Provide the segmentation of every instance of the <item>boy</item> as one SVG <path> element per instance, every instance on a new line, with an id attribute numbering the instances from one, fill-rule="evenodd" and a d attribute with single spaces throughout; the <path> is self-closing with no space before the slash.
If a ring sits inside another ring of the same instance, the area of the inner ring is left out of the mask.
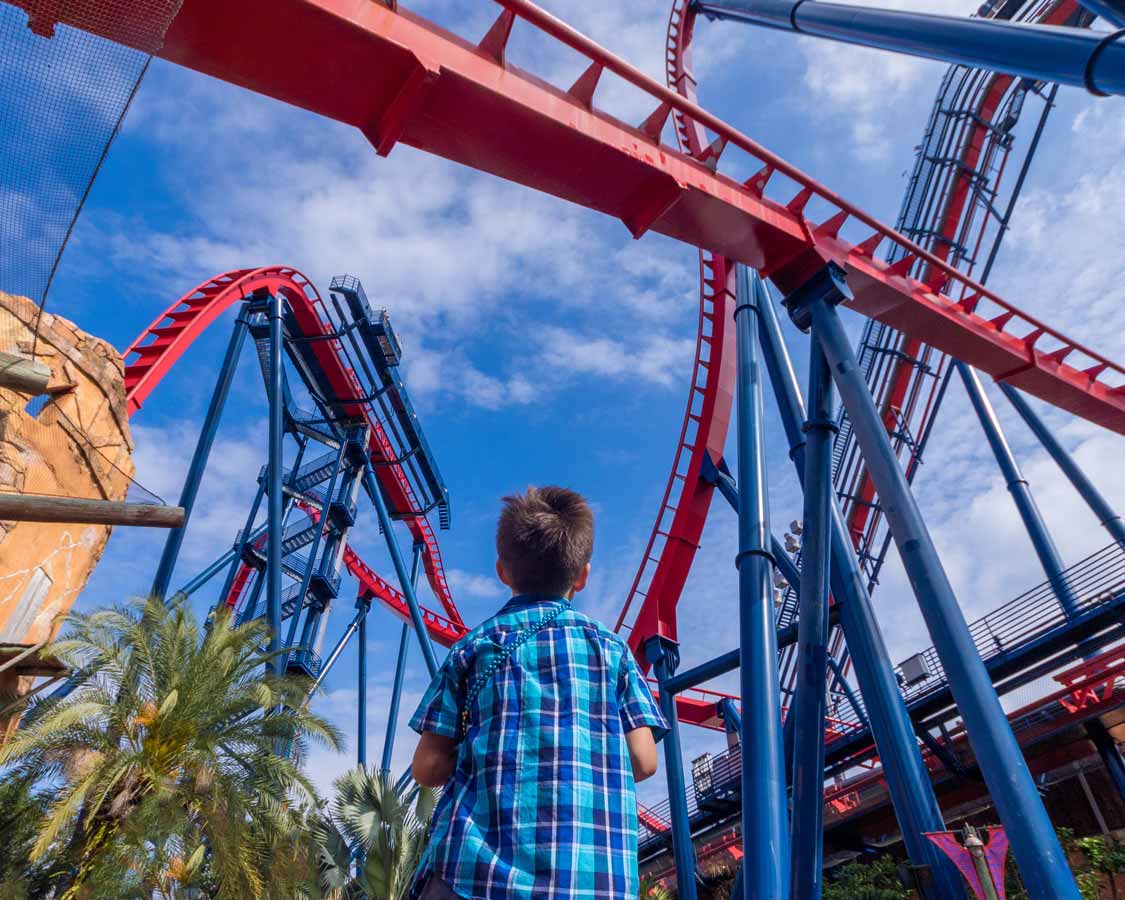
<path id="1" fill-rule="evenodd" d="M 654 730 L 661 734 L 667 726 L 627 645 L 616 635 L 570 606 L 570 599 L 587 585 L 593 544 L 594 516 L 582 496 L 561 487 L 530 488 L 523 494 L 504 498 L 496 536 L 498 577 L 514 594 L 503 608 L 453 647 L 409 724 L 422 736 L 413 760 L 413 776 L 421 784 L 446 788 L 434 814 L 431 841 L 416 875 L 412 896 L 426 900 L 458 897 L 491 900 L 636 900 L 638 888 L 635 782 L 654 775 L 657 766 Z"/>

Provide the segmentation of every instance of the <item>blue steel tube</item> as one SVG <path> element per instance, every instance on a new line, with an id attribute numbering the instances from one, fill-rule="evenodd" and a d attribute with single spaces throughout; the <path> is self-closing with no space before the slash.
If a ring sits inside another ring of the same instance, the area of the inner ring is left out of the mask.
<path id="1" fill-rule="evenodd" d="M 427 669 L 431 677 L 437 673 L 438 665 L 417 598 L 395 535 L 387 507 L 369 459 L 364 470 L 364 484 L 375 508 L 401 589 L 409 608 L 413 625 L 422 650 Z"/>
<path id="2" fill-rule="evenodd" d="M 926 900 L 962 900 L 965 896 L 961 877 L 945 856 L 925 837 L 925 833 L 946 829 L 879 626 L 872 608 L 864 577 L 837 504 L 833 499 L 832 513 L 830 584 L 867 713 L 907 853 L 915 865 L 929 867 L 934 883 L 922 889 Z M 762 297 L 759 302 L 762 346 L 773 389 L 798 477 L 803 479 L 805 462 L 804 403 L 773 304 L 769 300 L 765 285 L 759 279 L 754 282 Z"/>
<path id="3" fill-rule="evenodd" d="M 1034 434 L 1116 542 L 1125 548 L 1125 523 L 1100 492 L 1018 390 L 1007 384 L 999 383 L 1001 390 Z"/>
<path id="4" fill-rule="evenodd" d="M 1066 616 L 1070 619 L 1079 613 L 1078 600 L 1065 576 L 1063 563 L 1035 501 L 1030 489 L 1006 440 L 994 410 L 986 395 L 975 370 L 958 359 L 953 364 L 961 378 L 1023 523 L 1050 584 Z"/>
<path id="5" fill-rule="evenodd" d="M 740 685 L 743 704 L 754 709 L 754 715 L 744 715 L 741 737 L 742 836 L 744 857 L 743 884 L 745 900 L 781 900 L 788 896 L 789 853 L 786 772 L 783 743 L 776 632 L 773 617 L 769 512 L 766 481 L 765 428 L 762 394 L 763 371 L 758 349 L 758 293 L 754 290 L 746 267 L 738 268 L 737 303 L 734 316 L 737 346 L 737 466 L 739 537 L 738 567 L 740 604 Z"/>
<path id="6" fill-rule="evenodd" d="M 670 727 L 662 740 L 668 789 L 670 826 L 672 833 L 673 851 L 676 873 L 678 900 L 697 900 L 695 876 L 695 856 L 691 836 L 675 693 L 665 686 L 674 674 L 679 662 L 678 645 L 662 635 L 648 639 L 645 645 L 645 655 L 653 667 L 659 686 L 659 705 Z"/>
<path id="7" fill-rule="evenodd" d="M 368 602 L 363 601 L 358 624 L 358 686 L 357 709 L 357 765 L 362 768 L 366 768 L 367 752 L 367 730 L 366 726 L 367 698 L 367 616 L 370 607 Z"/>
<path id="8" fill-rule="evenodd" d="M 1081 5 L 1090 12 L 1117 28 L 1125 28 L 1125 2 L 1121 0 L 1080 0 Z"/>
<path id="9" fill-rule="evenodd" d="M 1073 27 L 1018 23 L 995 19 L 946 16 L 805 0 L 704 0 L 694 6 L 710 18 L 736 21 L 957 64 L 1088 89 L 1092 94 L 1105 95 L 1125 93 L 1125 41 L 1113 36 Z"/>
<path id="10" fill-rule="evenodd" d="M 247 331 L 246 322 L 240 315 L 236 320 L 226 352 L 180 497 L 179 505 L 184 508 L 185 515 L 183 524 L 168 534 L 151 590 L 153 596 L 165 597 L 184 538 L 223 411 Z"/>
<path id="11" fill-rule="evenodd" d="M 325 493 L 325 500 L 308 555 L 308 560 L 296 598 L 296 602 L 286 640 L 286 646 L 292 647 L 304 605 L 304 601 L 316 564 L 316 559 L 323 537 L 329 526 L 329 510 L 334 499 L 337 480 L 343 463 L 347 444 L 342 442 Z M 302 638 L 302 648 L 308 649 L 307 639 Z M 307 618 L 311 620 L 314 614 L 310 611 Z"/>
<path id="12" fill-rule="evenodd" d="M 832 396 L 832 380 L 824 356 L 815 343 L 810 347 L 809 372 L 809 418 L 806 424 L 807 446 L 804 485 L 802 567 L 799 606 L 798 656 L 794 702 L 793 805 L 791 829 L 791 897 L 795 900 L 820 900 L 823 875 L 823 809 L 827 660 L 832 482 L 832 441 L 836 429 Z"/>
<path id="13" fill-rule="evenodd" d="M 400 640 L 392 691 L 381 763 L 381 769 L 389 773 L 397 729 L 397 724 L 409 648 L 409 626 L 404 623 L 401 629 Z M 421 565 L 423 545 L 416 543 L 413 549 L 413 557 L 411 573 L 411 583 L 416 592 Z"/>
<path id="14" fill-rule="evenodd" d="M 283 460 L 284 404 L 282 386 L 282 297 L 276 292 L 270 297 L 269 310 L 270 345 L 269 350 L 269 438 L 268 478 L 266 586 L 267 620 L 270 629 L 269 652 L 274 653 L 280 649 L 282 561 L 282 540 L 284 523 L 283 490 Z M 277 675 L 284 674 L 286 659 L 278 654 L 272 661 L 272 667 Z"/>
<path id="15" fill-rule="evenodd" d="M 891 531 L 948 680 L 995 807 L 1009 835 L 1019 870 L 1033 900 L 1079 900 L 1080 896 L 1064 854 L 985 667 L 977 651 L 963 615 L 859 367 L 835 307 L 819 296 L 808 305 L 816 337 L 825 353 L 886 516 Z M 843 271 L 829 264 L 829 274 L 842 285 Z"/>

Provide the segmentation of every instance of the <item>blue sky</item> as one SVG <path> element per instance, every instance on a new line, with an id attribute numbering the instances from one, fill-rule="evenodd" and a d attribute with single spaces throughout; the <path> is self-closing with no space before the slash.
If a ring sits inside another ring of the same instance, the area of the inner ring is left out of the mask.
<path id="1" fill-rule="evenodd" d="M 619 223 L 404 147 L 380 160 L 358 132 L 156 60 L 105 165 L 53 286 L 50 308 L 123 349 L 166 306 L 208 276 L 232 268 L 284 262 L 300 269 L 324 290 L 333 274 L 359 275 L 374 303 L 388 307 L 403 342 L 405 378 L 451 491 L 455 519 L 441 544 L 458 605 L 470 624 L 489 614 L 505 596 L 492 576 L 491 535 L 499 496 L 532 483 L 560 482 L 587 493 L 599 516 L 593 580 L 582 600 L 594 614 L 613 619 L 629 587 L 663 490 L 682 415 L 694 343 L 697 288 L 695 250 L 654 235 L 634 243 Z M 723 23 L 698 24 L 695 61 L 705 105 L 883 220 L 893 220 L 943 66 Z M 1125 358 L 1123 168 L 1117 163 L 1125 130 L 1118 100 L 1096 100 L 1064 88 L 991 285 L 1004 296 L 1113 358 Z M 916 487 L 968 616 L 979 615 L 1042 579 L 959 385 L 954 384 Z M 174 582 L 179 584 L 229 546 L 245 515 L 265 453 L 265 405 L 256 363 L 245 354 Z M 227 328 L 215 327 L 190 349 L 133 420 L 138 481 L 170 501 L 176 499 L 226 340 Z M 736 607 L 733 516 L 717 502 L 680 610 L 685 665 L 730 648 Z M 657 77 L 662 77 L 665 5 L 639 0 L 609 4 L 556 0 L 547 7 Z M 990 390 L 1067 563 L 1109 542 L 995 392 Z M 119 529 L 79 604 L 94 606 L 148 589 L 163 535 Z M 930 643 L 900 567 L 892 559 L 875 602 L 896 660 Z M 1050 419 L 1117 505 L 1125 508 L 1125 483 L 1115 462 L 1122 439 L 1052 412 Z M 370 623 L 369 755 L 380 751 L 399 621 L 376 609 Z M 777 532 L 799 514 L 800 502 L 769 399 L 771 496 Z M 559 84 L 568 84 L 579 67 L 517 26 L 508 58 Z M 485 33 L 492 5 L 432 0 L 405 4 L 469 38 Z M 341 660 L 317 706 L 354 736 L 355 658 L 351 650 Z M 393 574 L 369 509 L 351 539 L 377 571 Z M 648 114 L 651 103 L 623 85 L 610 85 L 599 103 L 634 122 Z M 318 752 L 313 771 L 323 785 L 353 758 L 354 739 L 343 757 Z M 346 586 L 328 624 L 329 643 L 350 618 L 351 590 Z M 426 684 L 415 646 L 404 717 Z M 685 756 L 722 746 L 721 736 L 690 733 Z M 912 9 L 967 14 L 975 4 L 938 0 Z M 790 330 L 791 346 L 803 374 L 804 337 Z M 413 742 L 399 742 L 395 763 L 404 766 Z M 664 788 L 650 782 L 645 796 L 660 796 Z"/>

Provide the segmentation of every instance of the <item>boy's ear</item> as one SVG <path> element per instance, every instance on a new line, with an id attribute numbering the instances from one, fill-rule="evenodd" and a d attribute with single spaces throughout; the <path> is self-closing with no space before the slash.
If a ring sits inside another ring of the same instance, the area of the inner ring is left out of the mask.
<path id="1" fill-rule="evenodd" d="M 590 563 L 587 563 L 583 569 L 578 579 L 573 586 L 572 591 L 574 593 L 580 592 L 586 587 L 591 569 Z"/>
<path id="2" fill-rule="evenodd" d="M 498 579 L 507 587 L 511 588 L 511 582 L 509 577 L 506 572 L 500 559 L 496 559 L 495 569 Z"/>

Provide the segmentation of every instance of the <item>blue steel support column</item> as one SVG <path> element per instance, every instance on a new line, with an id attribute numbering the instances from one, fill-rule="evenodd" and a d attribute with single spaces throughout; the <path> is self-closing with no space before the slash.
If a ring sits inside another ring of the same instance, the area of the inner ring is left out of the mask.
<path id="1" fill-rule="evenodd" d="M 832 396 L 832 380 L 824 356 L 815 343 L 810 348 L 809 371 L 809 418 L 806 424 L 807 446 L 804 484 L 802 566 L 799 606 L 798 656 L 794 702 L 793 805 L 791 832 L 791 897 L 795 900 L 820 900 L 823 874 L 823 809 L 827 660 L 831 504 L 832 500 L 832 441 L 836 428 Z"/>
<path id="2" fill-rule="evenodd" d="M 1004 436 L 994 410 L 986 395 L 975 371 L 962 361 L 954 360 L 953 364 L 961 378 L 1023 523 L 1050 584 L 1066 616 L 1070 619 L 1079 612 L 1078 600 L 1065 577 L 1063 563 L 1039 510 L 1030 489 Z"/>
<path id="3" fill-rule="evenodd" d="M 871 603 L 864 577 L 836 501 L 832 501 L 832 517 L 830 583 L 868 717 L 908 856 L 915 866 L 929 866 L 934 883 L 922 889 L 927 900 L 963 900 L 965 894 L 961 877 L 946 857 L 924 836 L 925 832 L 946 830 L 914 733 Z M 761 341 L 776 400 L 798 476 L 803 479 L 805 459 L 804 404 L 773 304 L 760 277 L 754 280 L 760 299 Z"/>
<path id="4" fill-rule="evenodd" d="M 1125 548 L 1125 523 L 1100 492 L 1018 390 L 1001 382 L 999 387 L 1034 434 L 1116 542 Z"/>
<path id="5" fill-rule="evenodd" d="M 995 806 L 1008 833 L 1019 870 L 1033 900 L 1079 900 L 1080 895 L 1056 835 L 984 665 L 978 653 L 951 586 L 901 468 L 835 308 L 821 296 L 807 306 L 819 345 L 823 348 L 887 518 L 889 526 L 940 659 Z M 839 301 L 847 296 L 843 270 L 831 263 L 815 278 L 833 281 Z"/>
<path id="6" fill-rule="evenodd" d="M 358 718 L 357 727 L 357 765 L 366 769 L 367 751 L 366 718 L 367 706 L 367 616 L 371 602 L 361 599 L 362 604 L 358 626 L 358 681 L 357 714 Z"/>
<path id="7" fill-rule="evenodd" d="M 412 620 L 428 671 L 431 677 L 436 674 L 438 666 L 417 598 L 396 538 L 384 498 L 369 460 L 364 469 L 364 484 L 375 508 L 401 589 L 410 611 Z"/>
<path id="8" fill-rule="evenodd" d="M 1080 0 L 1081 5 L 1086 9 L 1116 28 L 1125 28 L 1125 2 L 1121 0 Z"/>
<path id="9" fill-rule="evenodd" d="M 1105 767 L 1121 797 L 1125 800 L 1125 764 L 1116 741 L 1099 719 L 1095 718 L 1087 721 L 1086 728 L 1088 734 L 1097 749 Z"/>
<path id="10" fill-rule="evenodd" d="M 947 62 L 1088 89 L 1101 95 L 1125 93 L 1125 40 L 1079 28 L 1011 22 L 984 18 L 965 18 L 801 0 L 704 0 L 693 5 L 710 18 L 736 21 Z"/>
<path id="11" fill-rule="evenodd" d="M 856 715 L 857 719 L 864 728 L 871 728 L 868 720 L 863 707 L 844 674 L 841 666 L 830 654 L 827 658 L 828 665 L 833 672 L 835 681 L 840 687 Z"/>
<path id="12" fill-rule="evenodd" d="M 179 505 L 184 508 L 185 514 L 183 525 L 168 534 L 151 590 L 152 595 L 162 597 L 166 595 L 206 466 L 237 365 L 247 330 L 245 321 L 240 314 L 236 320 L 200 434 L 180 497 Z"/>
<path id="13" fill-rule="evenodd" d="M 390 771 L 397 726 L 397 722 L 409 648 L 409 626 L 403 622 L 400 639 L 385 738 L 382 756 L 381 769 L 386 772 Z M 411 583 L 416 592 L 418 578 L 421 568 L 421 561 L 424 545 L 416 543 L 413 549 L 413 557 L 411 573 Z"/>
<path id="14" fill-rule="evenodd" d="M 741 743 L 743 882 L 745 900 L 780 900 L 788 896 L 789 860 L 786 773 L 781 726 L 780 688 L 777 665 L 777 644 L 772 602 L 770 536 L 766 472 L 761 364 L 758 346 L 758 300 L 745 267 L 738 268 L 737 301 L 734 315 L 737 347 L 737 466 L 739 537 L 738 567 L 740 604 L 740 683 L 742 702 L 753 707 L 756 714 L 743 717 Z"/>
<path id="15" fill-rule="evenodd" d="M 323 537 L 329 526 L 329 511 L 335 497 L 336 484 L 345 457 L 347 446 L 346 441 L 341 443 L 325 495 L 325 501 L 309 551 L 307 564 L 296 599 L 295 606 L 286 640 L 286 646 L 292 647 L 303 610 L 305 597 L 316 565 L 316 559 Z M 308 649 L 308 642 L 303 635 L 302 648 Z M 306 619 L 311 621 L 313 615 L 310 609 Z"/>
<path id="16" fill-rule="evenodd" d="M 741 733 L 742 723 L 742 717 L 735 703 L 729 698 L 724 698 L 720 701 L 719 708 L 720 715 L 723 719 L 725 728 L 728 734 L 733 734 L 737 737 Z"/>
<path id="17" fill-rule="evenodd" d="M 276 291 L 269 299 L 269 327 L 270 331 L 268 400 L 269 404 L 269 454 L 267 476 L 267 521 L 268 527 L 266 569 L 266 586 L 267 620 L 270 629 L 269 652 L 275 652 L 280 648 L 281 609 L 283 506 L 283 460 L 284 404 L 282 388 L 282 297 Z M 272 668 L 277 675 L 284 674 L 286 659 L 279 655 L 272 660 Z"/>
<path id="18" fill-rule="evenodd" d="M 645 645 L 645 656 L 653 666 L 659 685 L 659 703 L 670 728 L 663 739 L 669 803 L 669 814 L 676 874 L 678 900 L 697 900 L 695 876 L 695 856 L 691 836 L 675 694 L 664 686 L 675 672 L 679 662 L 678 644 L 662 636 L 649 638 Z"/>

